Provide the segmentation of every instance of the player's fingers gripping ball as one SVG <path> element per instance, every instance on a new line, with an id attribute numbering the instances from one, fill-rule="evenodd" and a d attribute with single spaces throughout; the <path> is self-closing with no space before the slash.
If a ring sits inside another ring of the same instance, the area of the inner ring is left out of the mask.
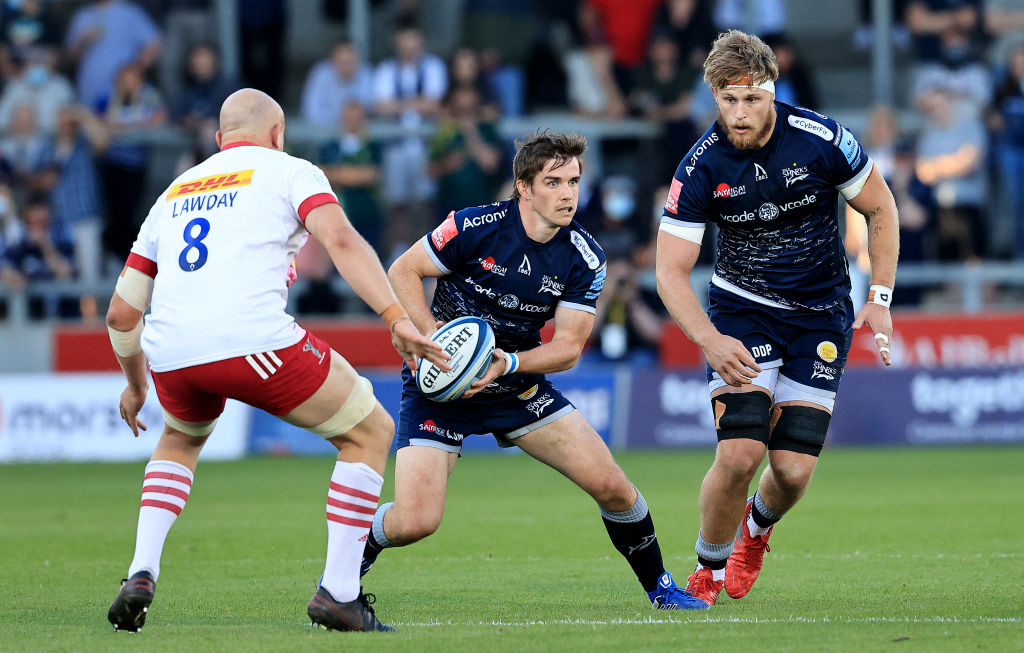
<path id="1" fill-rule="evenodd" d="M 421 359 L 416 377 L 417 387 L 426 398 L 439 402 L 451 401 L 460 398 L 474 381 L 486 375 L 491 363 L 496 339 L 492 329 L 483 319 L 467 316 L 451 321 L 437 330 L 430 339 L 452 358 L 447 362 L 451 369 L 448 373 L 427 359 Z"/>

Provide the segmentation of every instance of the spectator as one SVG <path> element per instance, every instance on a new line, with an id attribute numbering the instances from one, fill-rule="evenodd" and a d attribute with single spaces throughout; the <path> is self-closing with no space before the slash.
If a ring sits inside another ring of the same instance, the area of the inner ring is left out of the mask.
<path id="1" fill-rule="evenodd" d="M 4 275 L 8 284 L 17 287 L 36 281 L 64 281 L 73 278 L 73 268 L 71 262 L 73 255 L 72 245 L 67 241 L 55 239 L 50 225 L 50 208 L 44 196 L 35 195 L 28 201 L 23 214 L 24 233 L 20 241 L 13 243 L 4 254 L 4 263 L 10 268 Z M 62 297 L 53 302 L 43 297 L 32 297 L 29 302 L 29 316 L 38 319 L 54 314 L 63 317 L 79 317 L 77 299 Z"/>
<path id="2" fill-rule="evenodd" d="M 238 87 L 236 83 L 225 78 L 221 70 L 219 53 L 213 45 L 204 43 L 193 46 L 188 55 L 188 64 L 185 83 L 180 94 L 173 103 L 171 114 L 172 119 L 189 133 L 191 140 L 191 150 L 187 168 L 217 152 L 215 135 L 219 127 L 219 115 L 221 103 Z"/>
<path id="3" fill-rule="evenodd" d="M 446 114 L 430 144 L 430 172 L 438 181 L 437 204 L 440 218 L 459 207 L 476 206 L 495 201 L 502 159 L 501 139 L 494 125 L 480 120 L 480 98 L 475 88 L 464 86 L 452 90 L 447 101 Z"/>
<path id="4" fill-rule="evenodd" d="M 927 90 L 920 101 L 927 114 L 927 120 L 918 139 L 916 173 L 922 182 L 934 188 L 937 220 L 936 233 L 939 260 L 953 261 L 976 260 L 986 254 L 987 227 L 982 209 L 987 195 L 986 162 L 986 136 L 983 124 L 978 117 L 957 102 L 955 94 L 943 85 Z"/>
<path id="5" fill-rule="evenodd" d="M 25 51 L 23 63 L 19 70 L 19 74 L 6 85 L 0 98 L 0 130 L 9 130 L 15 107 L 30 105 L 40 130 L 52 134 L 56 128 L 58 111 L 75 100 L 74 90 L 68 80 L 53 70 L 54 53 L 41 47 Z"/>
<path id="6" fill-rule="evenodd" d="M 584 117 L 616 120 L 624 118 L 627 112 L 627 106 L 615 77 L 611 48 L 597 38 L 590 37 L 584 49 L 572 49 L 564 56 L 564 65 L 568 80 L 568 97 L 571 109 Z"/>
<path id="7" fill-rule="evenodd" d="M 1009 59 L 1009 50 L 1024 37 L 1024 4 L 1019 0 L 984 0 L 984 24 L 985 30 L 995 41 L 990 50 L 991 60 L 995 62 L 1003 62 Z"/>
<path id="8" fill-rule="evenodd" d="M 995 138 L 997 159 L 1002 183 L 998 185 L 1004 193 L 1013 227 L 1014 257 L 1024 262 L 1024 43 L 1019 43 L 1008 52 L 1005 77 L 997 89 L 994 102 L 990 112 L 990 122 Z"/>
<path id="9" fill-rule="evenodd" d="M 724 31 L 734 28 L 763 37 L 782 34 L 785 30 L 787 21 L 786 5 L 782 0 L 759 0 L 755 2 L 748 2 L 744 0 L 718 0 L 713 15 L 714 23 L 719 30 Z"/>
<path id="10" fill-rule="evenodd" d="M 711 44 L 717 33 L 716 29 L 712 21 L 709 8 L 710 0 L 668 0 L 659 8 L 654 24 L 657 30 L 667 32 L 676 43 L 681 58 L 679 66 L 697 71 L 701 70 Z"/>
<path id="11" fill-rule="evenodd" d="M 977 32 L 979 25 L 979 0 L 909 0 L 906 7 L 905 22 L 911 34 L 917 61 L 922 62 L 932 62 L 940 60 L 942 56 L 940 40 L 941 35 L 951 30 L 973 36 Z"/>
<path id="12" fill-rule="evenodd" d="M 951 28 L 942 34 L 939 43 L 940 59 L 921 64 L 916 73 L 914 93 L 915 99 L 928 94 L 930 90 L 938 86 L 946 88 L 954 100 L 963 104 L 977 115 L 980 115 L 990 102 L 992 92 L 990 75 L 988 70 L 975 55 L 973 45 L 965 32 L 956 28 Z"/>
<path id="13" fill-rule="evenodd" d="M 362 102 L 352 101 L 345 106 L 338 137 L 325 145 L 320 152 L 319 162 L 328 179 L 337 191 L 342 205 L 349 219 L 357 229 L 378 252 L 382 252 L 384 223 L 384 214 L 380 201 L 380 189 L 382 154 L 381 146 L 368 134 L 366 110 Z"/>
<path id="14" fill-rule="evenodd" d="M 785 35 L 779 34 L 765 39 L 766 44 L 772 49 L 775 54 L 779 70 L 779 79 L 775 81 L 776 93 L 776 100 L 792 105 L 813 108 L 818 106 L 818 101 L 812 77 L 799 56 L 791 41 Z"/>
<path id="15" fill-rule="evenodd" d="M 76 257 L 75 266 L 81 278 L 92 282 L 100 277 L 102 219 L 103 215 L 95 162 L 95 156 L 104 152 L 107 146 L 108 136 L 104 125 L 84 107 L 70 104 L 60 111 L 55 139 L 44 148 L 36 174 L 36 187 L 49 193 L 53 216 L 59 238 L 73 242 Z"/>
<path id="16" fill-rule="evenodd" d="M 15 188 L 25 189 L 30 185 L 33 172 L 47 143 L 46 137 L 38 127 L 34 108 L 27 104 L 15 107 L 7 133 L 0 138 L 0 151 L 14 176 Z"/>
<path id="17" fill-rule="evenodd" d="M 341 122 L 343 112 L 349 103 L 358 102 L 366 109 L 371 109 L 374 101 L 373 73 L 370 66 L 360 61 L 360 56 L 350 41 L 342 41 L 334 46 L 331 57 L 315 64 L 308 75 L 302 94 L 301 113 L 304 119 L 317 125 L 335 127 Z"/>
<path id="18" fill-rule="evenodd" d="M 424 51 L 424 36 L 415 24 L 407 22 L 400 24 L 393 35 L 394 57 L 383 62 L 377 68 L 374 81 L 377 113 L 382 117 L 395 119 L 408 130 L 417 130 L 427 121 L 437 116 L 448 85 L 446 66 L 440 58 Z M 434 194 L 434 185 L 427 172 L 427 152 L 422 136 L 410 134 L 393 140 L 385 148 L 383 166 L 386 197 L 392 204 L 392 246 L 403 252 L 417 235 L 427 230 L 425 205 Z"/>
<path id="19" fill-rule="evenodd" d="M 7 2 L 3 11 L 2 31 L 3 40 L 9 47 L 12 55 L 25 57 L 29 51 L 42 47 L 47 48 L 59 46 L 59 33 L 49 6 L 42 0 L 21 0 L 21 3 Z"/>
<path id="20" fill-rule="evenodd" d="M 287 19 L 284 0 L 237 0 L 240 36 L 240 48 L 242 75 L 249 85 L 265 92 L 274 97 L 281 97 L 282 80 L 285 76 L 284 59 L 284 41 Z"/>
<path id="21" fill-rule="evenodd" d="M 113 138 L 101 161 L 101 176 L 107 216 L 103 239 L 107 253 L 112 256 L 113 266 L 119 269 L 127 256 L 141 223 L 140 210 L 149 158 L 148 147 L 136 141 L 139 134 L 165 122 L 166 113 L 158 92 L 143 80 L 141 67 L 130 63 L 119 71 L 116 84 L 110 97 L 102 99 L 97 106 L 97 113 L 104 117 L 105 124 Z"/>
<path id="22" fill-rule="evenodd" d="M 126 0 L 96 0 L 87 6 L 80 8 L 73 17 L 65 42 L 66 47 L 78 66 L 76 80 L 79 100 L 88 106 L 93 106 L 109 93 L 113 87 L 119 71 L 128 63 L 136 64 L 143 73 L 152 64 L 160 50 L 160 34 L 158 28 L 146 13 L 136 5 Z"/>
<path id="23" fill-rule="evenodd" d="M 481 101 L 481 110 L 486 121 L 494 121 L 499 117 L 500 112 L 493 88 L 484 74 L 481 67 L 482 63 L 480 54 L 475 50 L 468 48 L 459 48 L 452 57 L 449 75 L 450 91 L 459 88 L 470 88 L 476 91 Z"/>
<path id="24" fill-rule="evenodd" d="M 161 93 L 168 99 L 179 97 L 188 79 L 182 73 L 188 69 L 190 56 L 197 44 L 210 44 L 218 37 L 218 26 L 217 15 L 211 6 L 216 0 L 160 0 L 160 11 L 157 18 L 163 32 L 161 53 L 157 63 Z"/>
<path id="25" fill-rule="evenodd" d="M 648 48 L 649 53 L 648 62 L 639 74 L 636 86 L 630 98 L 630 103 L 634 110 L 647 119 L 665 123 L 666 127 L 663 139 L 658 143 L 660 167 L 664 177 L 672 176 L 681 152 L 687 151 L 697 137 L 697 130 L 690 117 L 693 87 L 699 78 L 698 72 L 680 60 L 677 42 L 667 31 L 656 31 Z"/>
<path id="26" fill-rule="evenodd" d="M 600 39 L 608 44 L 611 50 L 611 62 L 615 82 L 621 93 L 628 94 L 632 89 L 636 74 L 645 59 L 647 44 L 655 13 L 664 0 L 633 0 L 629 2 L 618 0 L 586 0 L 580 12 L 581 29 L 591 42 L 595 42 L 599 33 Z"/>
<path id="27" fill-rule="evenodd" d="M 875 27 L 873 17 L 875 0 L 859 0 L 860 25 L 855 32 L 853 40 L 855 47 L 861 50 L 868 50 L 873 46 L 875 35 Z M 891 30 L 891 44 L 902 50 L 906 50 L 910 45 L 910 34 L 903 21 L 906 14 L 907 0 L 890 0 L 890 16 L 892 20 Z"/>

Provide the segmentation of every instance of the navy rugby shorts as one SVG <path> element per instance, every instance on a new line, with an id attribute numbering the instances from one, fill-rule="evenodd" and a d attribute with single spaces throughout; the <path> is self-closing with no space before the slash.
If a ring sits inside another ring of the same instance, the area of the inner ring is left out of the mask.
<path id="1" fill-rule="evenodd" d="M 798 399 L 812 401 L 832 410 L 851 344 L 854 313 L 850 299 L 832 310 L 820 311 L 780 309 L 757 303 L 712 285 L 709 294 L 710 303 L 708 316 L 719 332 L 741 340 L 763 370 L 754 383 L 770 390 L 776 402 Z M 705 370 L 711 391 L 726 384 L 708 364 Z"/>
<path id="2" fill-rule="evenodd" d="M 404 367 L 402 397 L 396 441 L 397 449 L 409 446 L 428 446 L 456 453 L 461 453 L 463 439 L 468 435 L 492 433 L 501 447 L 512 447 L 516 438 L 551 423 L 576 409 L 547 378 L 517 394 L 477 395 L 468 399 L 442 403 L 427 400 L 419 391 L 408 369 Z"/>

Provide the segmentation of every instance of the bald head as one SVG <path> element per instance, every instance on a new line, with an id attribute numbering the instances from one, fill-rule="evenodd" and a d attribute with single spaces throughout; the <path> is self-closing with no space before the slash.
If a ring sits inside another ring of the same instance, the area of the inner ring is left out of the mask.
<path id="1" fill-rule="evenodd" d="M 221 108 L 219 120 L 218 144 L 222 147 L 233 142 L 244 141 L 275 149 L 283 149 L 284 115 L 283 110 L 275 100 L 265 93 L 256 89 L 246 88 L 232 93 L 224 102 Z"/>

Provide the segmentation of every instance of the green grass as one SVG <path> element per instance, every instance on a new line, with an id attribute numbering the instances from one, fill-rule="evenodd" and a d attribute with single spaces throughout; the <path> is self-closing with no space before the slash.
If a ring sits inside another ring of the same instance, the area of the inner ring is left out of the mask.
<path id="1" fill-rule="evenodd" d="M 409 548 L 386 551 L 366 580 L 383 621 L 399 626 L 399 633 L 380 635 L 314 631 L 306 626 L 305 607 L 321 571 L 326 535 L 324 504 L 330 459 L 260 459 L 200 465 L 190 502 L 168 539 L 156 600 L 142 634 L 113 633 L 104 614 L 132 555 L 142 465 L 0 465 L 0 650 L 262 651 L 633 650 L 798 650 L 869 651 L 1024 650 L 1024 448 L 977 449 L 827 450 L 808 495 L 775 531 L 762 579 L 742 602 L 723 597 L 708 613 L 653 612 L 625 562 L 611 547 L 591 499 L 553 471 L 525 457 L 467 455 L 454 471 L 445 521 L 437 534 Z M 682 580 L 693 567 L 697 493 L 711 452 L 622 453 L 620 463 L 649 499 L 668 567 Z M 383 494 L 393 492 L 390 469 Z"/>

